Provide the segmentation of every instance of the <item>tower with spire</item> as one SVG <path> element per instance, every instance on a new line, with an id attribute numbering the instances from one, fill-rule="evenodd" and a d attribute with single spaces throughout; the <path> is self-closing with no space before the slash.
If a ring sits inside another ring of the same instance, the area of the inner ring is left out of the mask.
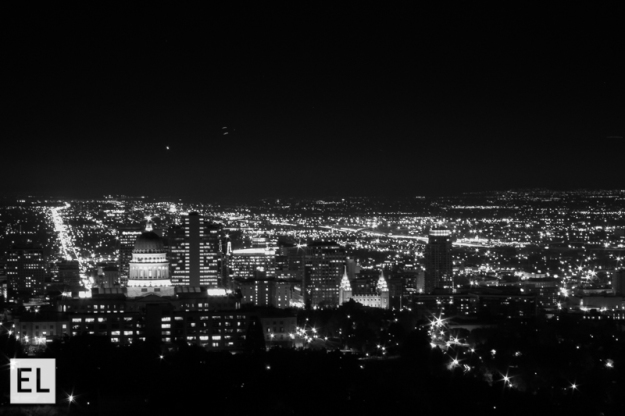
<path id="1" fill-rule="evenodd" d="M 348 301 L 352 298 L 352 290 L 350 282 L 348 276 L 347 271 L 347 267 L 345 266 L 343 275 L 340 283 L 339 290 L 339 306 Z"/>
<path id="2" fill-rule="evenodd" d="M 383 270 L 382 268 L 377 284 L 377 290 L 380 297 L 380 307 L 385 309 L 389 309 L 389 295 L 390 295 L 387 283 L 384 277 Z"/>

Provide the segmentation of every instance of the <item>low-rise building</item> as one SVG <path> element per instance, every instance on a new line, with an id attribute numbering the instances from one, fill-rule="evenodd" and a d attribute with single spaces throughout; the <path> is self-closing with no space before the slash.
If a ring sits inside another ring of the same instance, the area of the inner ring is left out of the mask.
<path id="1" fill-rule="evenodd" d="M 278 346 L 285 347 L 292 347 L 295 345 L 297 334 L 296 328 L 297 328 L 296 316 L 287 314 L 274 313 L 274 314 L 262 316 L 260 318 L 262 324 L 265 341 L 267 348 Z"/>

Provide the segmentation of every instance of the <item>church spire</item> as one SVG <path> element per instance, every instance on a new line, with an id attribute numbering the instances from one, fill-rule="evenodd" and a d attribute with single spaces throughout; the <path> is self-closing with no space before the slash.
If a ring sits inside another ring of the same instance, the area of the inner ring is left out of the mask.
<path id="1" fill-rule="evenodd" d="M 352 289 L 349 280 L 347 272 L 347 267 L 345 266 L 344 272 L 339 288 L 339 304 L 341 305 L 348 301 L 352 298 Z"/>
<path id="2" fill-rule="evenodd" d="M 351 291 L 351 284 L 350 284 L 347 272 L 347 268 L 345 265 L 343 276 L 341 280 L 340 287 L 343 291 Z"/>
<path id="3" fill-rule="evenodd" d="M 147 220 L 145 231 L 148 232 L 152 231 L 153 230 L 152 225 L 151 218 L 153 217 L 149 216 L 146 216 L 146 220 Z"/>
<path id="4" fill-rule="evenodd" d="M 386 292 L 389 290 L 385 279 L 384 277 L 383 270 L 382 268 L 379 279 L 377 283 L 377 289 L 382 292 Z"/>

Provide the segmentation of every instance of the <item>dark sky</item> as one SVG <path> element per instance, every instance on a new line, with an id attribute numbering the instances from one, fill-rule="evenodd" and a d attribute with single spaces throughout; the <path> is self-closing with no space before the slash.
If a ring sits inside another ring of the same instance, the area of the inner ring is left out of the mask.
<path id="1" fill-rule="evenodd" d="M 625 114 L 623 8 L 570 2 L 559 7 L 530 9 L 524 1 L 494 8 L 470 4 L 399 8 L 354 4 L 350 7 L 284 4 L 215 8 L 210 1 L 202 7 L 185 7 L 177 3 L 115 7 L 107 3 L 87 6 L 83 3 L 57 4 L 51 9 L 1 7 L 3 72 L 2 179 L 0 192 L 88 196 L 106 194 L 171 195 L 187 198 L 350 195 L 413 195 L 527 187 L 574 188 L 624 188 Z"/>

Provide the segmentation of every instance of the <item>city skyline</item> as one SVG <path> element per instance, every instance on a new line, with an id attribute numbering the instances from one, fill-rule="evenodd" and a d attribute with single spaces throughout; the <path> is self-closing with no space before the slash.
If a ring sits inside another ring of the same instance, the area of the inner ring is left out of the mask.
<path id="1" fill-rule="evenodd" d="M 625 360 L 624 319 L 625 190 L 556 192 L 537 189 L 455 195 L 450 197 L 389 199 L 382 198 L 272 199 L 254 203 L 222 204 L 105 197 L 95 200 L 4 198 L 0 207 L 0 309 L 4 317 L 0 332 L 6 377 L 9 358 L 54 357 L 57 361 L 56 409 L 103 414 L 112 406 L 117 414 L 167 414 L 196 405 L 193 392 L 219 387 L 248 404 L 256 391 L 254 406 L 287 406 L 296 414 L 313 414 L 299 411 L 301 383 L 292 392 L 294 378 L 310 383 L 304 396 L 312 392 L 345 414 L 362 407 L 360 414 L 371 414 L 372 385 L 386 385 L 390 396 L 410 385 L 418 393 L 438 385 L 457 386 L 467 398 L 440 405 L 438 396 L 427 393 L 416 405 L 425 415 L 434 403 L 446 414 L 462 410 L 484 414 L 495 409 L 508 413 L 567 408 L 586 414 L 593 408 L 609 411 L 622 407 L 622 364 Z M 398 401 L 381 400 L 380 409 L 415 405 L 413 393 Z M 175 379 L 177 392 L 191 397 L 172 401 L 168 381 Z M 317 360 L 304 378 L 300 371 L 312 359 Z M 250 414 L 246 406 L 234 406 L 233 414 Z M 327 379 L 346 380 L 328 387 Z M 199 371 L 213 376 L 192 378 Z M 209 250 L 203 263 L 201 247 Z M 120 388 L 119 378 L 132 387 Z M 235 376 L 234 383 L 221 382 Z"/>
<path id="2" fill-rule="evenodd" d="M 622 172 L 625 149 L 625 39 L 621 32 L 624 4 L 426 3 L 163 3 L 38 3 L 4 3 L 0 15 L 0 46 L 3 58 L 2 178 L 0 194 L 0 414 L 195 414 L 200 409 L 227 414 L 396 414 L 409 409 L 420 414 L 622 414 L 625 409 L 625 195 Z"/>
<path id="3" fill-rule="evenodd" d="M 429 6 L 401 9 L 298 8 L 200 8 L 100 9 L 96 6 L 29 11 L 10 7 L 3 30 L 8 70 L 5 119 L 5 168 L 15 174 L 0 186 L 2 193 L 53 194 L 76 198 L 105 194 L 170 195 L 181 198 L 284 197 L 363 195 L 398 196 L 535 187 L 562 189 L 619 187 L 624 126 L 623 41 L 618 30 L 618 8 L 546 7 L 539 10 L 512 5 L 498 10 L 477 6 Z"/>

